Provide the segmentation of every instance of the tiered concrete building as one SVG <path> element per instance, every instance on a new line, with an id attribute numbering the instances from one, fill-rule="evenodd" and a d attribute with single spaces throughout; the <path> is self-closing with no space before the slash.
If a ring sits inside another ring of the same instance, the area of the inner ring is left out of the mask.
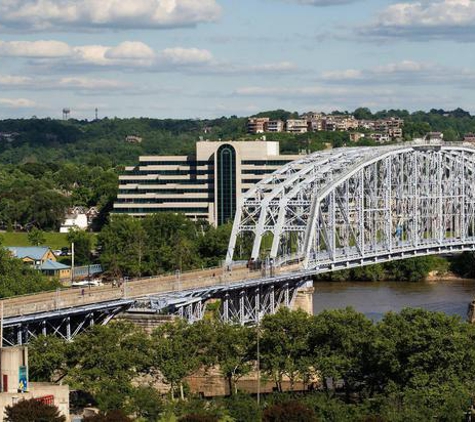
<path id="1" fill-rule="evenodd" d="M 285 164 L 298 158 L 294 155 L 280 155 L 278 142 L 255 141 L 251 142 L 218 142 L 202 141 L 196 143 L 196 154 L 192 156 L 140 156 L 138 166 L 126 167 L 125 172 L 119 178 L 119 190 L 113 212 L 141 216 L 158 212 L 181 212 L 193 219 L 204 219 L 215 225 L 222 224 L 233 219 L 237 202 L 242 194 L 255 184 Z"/>

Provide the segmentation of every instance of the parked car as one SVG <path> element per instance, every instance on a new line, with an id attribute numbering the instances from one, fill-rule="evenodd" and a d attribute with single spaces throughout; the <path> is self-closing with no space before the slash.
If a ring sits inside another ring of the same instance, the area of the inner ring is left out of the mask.
<path id="1" fill-rule="evenodd" d="M 102 281 L 99 279 L 91 279 L 93 280 L 88 280 L 76 281 L 71 284 L 71 287 L 83 287 L 94 286 L 94 287 L 103 285 Z"/>

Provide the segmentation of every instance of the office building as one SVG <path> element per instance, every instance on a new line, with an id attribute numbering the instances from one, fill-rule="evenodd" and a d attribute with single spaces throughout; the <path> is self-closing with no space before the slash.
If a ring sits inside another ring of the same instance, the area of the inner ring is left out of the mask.
<path id="1" fill-rule="evenodd" d="M 193 219 L 204 219 L 215 225 L 222 224 L 233 219 L 237 202 L 241 194 L 285 164 L 301 157 L 296 155 L 280 155 L 278 142 L 255 141 L 251 142 L 221 142 L 201 141 L 196 143 L 196 153 L 192 156 L 140 156 L 138 166 L 126 167 L 125 172 L 119 178 L 119 189 L 113 212 L 127 214 L 139 217 L 158 212 L 181 212 Z"/>

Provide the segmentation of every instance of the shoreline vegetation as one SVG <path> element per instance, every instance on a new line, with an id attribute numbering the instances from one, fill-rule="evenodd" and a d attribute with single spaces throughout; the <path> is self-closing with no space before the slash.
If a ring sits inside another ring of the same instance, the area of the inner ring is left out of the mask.
<path id="1" fill-rule="evenodd" d="M 460 254 L 452 256 L 443 256 L 433 255 L 422 257 L 418 257 L 372 265 L 346 270 L 341 270 L 329 273 L 318 275 L 314 277 L 314 282 L 323 281 L 350 281 L 354 282 L 363 281 L 406 281 L 410 282 L 427 281 L 435 281 L 446 278 L 475 280 L 475 255 L 469 252 L 464 252 Z"/>

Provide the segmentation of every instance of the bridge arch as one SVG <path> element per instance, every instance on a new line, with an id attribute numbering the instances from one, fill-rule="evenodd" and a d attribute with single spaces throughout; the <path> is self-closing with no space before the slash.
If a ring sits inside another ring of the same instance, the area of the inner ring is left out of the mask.
<path id="1" fill-rule="evenodd" d="M 297 261 L 308 271 L 322 272 L 413 256 L 475 249 L 475 147 L 461 143 L 413 144 L 378 147 L 343 148 L 315 153 L 286 165 L 244 194 L 237 208 L 227 256 L 228 263 L 232 261 L 237 236 L 250 231 L 254 236 L 251 258 L 256 259 L 268 257 L 281 264 Z M 264 252 L 262 245 L 263 234 L 268 232 L 272 233 L 272 247 Z"/>

